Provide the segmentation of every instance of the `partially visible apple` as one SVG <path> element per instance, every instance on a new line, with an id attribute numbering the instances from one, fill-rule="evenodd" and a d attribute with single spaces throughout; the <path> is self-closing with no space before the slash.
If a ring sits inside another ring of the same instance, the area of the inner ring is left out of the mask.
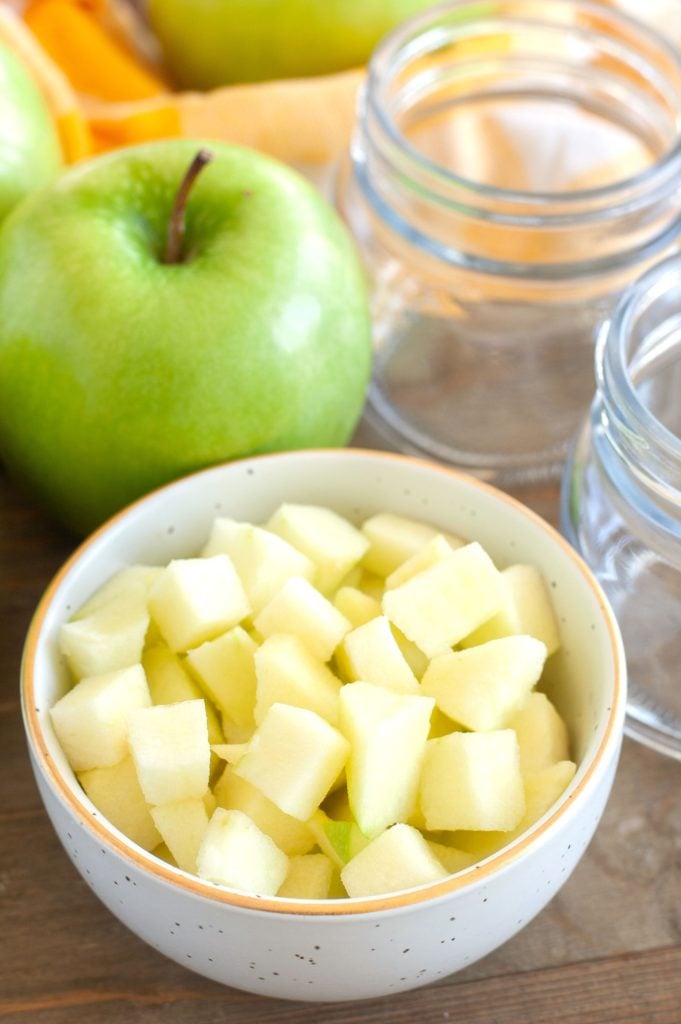
<path id="1" fill-rule="evenodd" d="M 58 175 L 62 162 L 61 150 L 55 127 L 39 91 L 18 57 L 6 45 L 0 44 L 0 222 L 11 209 L 28 194 L 52 181 Z"/>
<path id="2" fill-rule="evenodd" d="M 0 455 L 64 523 L 84 533 L 138 495 L 190 470 L 249 453 L 346 443 L 360 414 L 371 364 L 370 318 L 364 278 L 351 239 L 331 207 L 297 173 L 255 152 L 220 144 L 211 145 L 214 158 L 188 190 L 185 174 L 199 147 L 195 141 L 175 140 L 121 150 L 74 168 L 49 189 L 27 200 L 0 230 Z M 184 226 L 178 191 L 187 200 Z"/>
<path id="3" fill-rule="evenodd" d="M 380 38 L 400 22 L 430 5 L 433 0 L 149 0 L 148 11 L 150 22 L 159 41 L 167 68 L 178 85 L 187 88 L 208 89 L 232 82 L 248 82 L 279 78 L 304 77 L 335 72 L 364 64 Z"/>

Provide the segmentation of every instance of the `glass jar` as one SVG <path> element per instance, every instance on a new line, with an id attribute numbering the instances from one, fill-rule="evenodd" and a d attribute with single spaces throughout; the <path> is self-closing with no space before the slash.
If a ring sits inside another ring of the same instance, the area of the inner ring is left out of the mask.
<path id="1" fill-rule="evenodd" d="M 625 293 L 609 321 L 603 326 L 596 348 L 597 394 L 565 468 L 561 515 L 563 531 L 591 567 L 609 597 L 623 633 L 630 679 L 627 724 L 628 733 L 646 744 L 681 759 L 681 686 L 678 679 L 681 662 L 681 257 L 674 257 L 655 267 Z"/>
<path id="2" fill-rule="evenodd" d="M 681 229 L 679 186 L 681 179 L 681 55 L 651 28 L 604 4 L 577 0 L 477 0 L 440 5 L 405 23 L 379 46 L 371 61 L 350 152 L 337 178 L 336 201 L 361 248 L 371 281 L 375 327 L 375 368 L 366 418 L 388 444 L 448 462 L 504 486 L 558 476 L 567 447 L 592 397 L 594 335 L 624 286 L 675 245 Z"/>

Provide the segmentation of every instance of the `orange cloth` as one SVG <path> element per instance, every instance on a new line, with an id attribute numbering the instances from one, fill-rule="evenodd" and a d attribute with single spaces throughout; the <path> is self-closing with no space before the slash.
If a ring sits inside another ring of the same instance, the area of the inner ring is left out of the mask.
<path id="1" fill-rule="evenodd" d="M 142 66 L 131 48 L 126 48 L 106 31 L 99 20 L 107 6 L 96 0 L 32 0 L 24 12 L 24 20 L 51 59 L 62 69 L 76 92 L 108 101 L 121 101 L 145 99 L 167 91 L 165 84 L 158 77 Z"/>

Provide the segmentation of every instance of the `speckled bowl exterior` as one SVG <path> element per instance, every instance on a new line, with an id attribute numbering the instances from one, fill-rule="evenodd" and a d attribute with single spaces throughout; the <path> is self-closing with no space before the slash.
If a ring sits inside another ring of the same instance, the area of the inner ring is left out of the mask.
<path id="1" fill-rule="evenodd" d="M 209 469 L 165 487 L 125 510 L 85 541 L 53 580 L 36 613 L 27 638 L 22 671 L 23 713 L 33 768 L 44 805 L 69 858 L 101 901 L 138 936 L 175 961 L 218 982 L 263 995 L 306 1000 L 360 999 L 405 991 L 455 972 L 495 949 L 528 923 L 558 891 L 581 857 L 599 821 L 612 785 L 620 748 L 625 704 L 625 666 L 620 635 L 610 608 L 591 573 L 555 530 L 514 500 L 477 481 L 438 466 L 397 455 L 348 449 L 263 456 Z M 424 520 L 484 544 L 500 567 L 516 562 L 535 563 L 548 581 L 562 634 L 562 649 L 550 660 L 545 687 L 568 723 L 578 773 L 560 800 L 533 828 L 491 858 L 438 883 L 382 897 L 336 901 L 305 901 L 253 896 L 212 885 L 169 866 L 134 845 L 102 818 L 80 788 L 56 741 L 47 711 L 69 685 L 57 641 L 59 627 L 95 589 L 120 568 L 135 563 L 159 564 L 198 552 L 216 514 L 262 523 L 282 501 L 325 504 L 356 521 L 385 510 Z"/>

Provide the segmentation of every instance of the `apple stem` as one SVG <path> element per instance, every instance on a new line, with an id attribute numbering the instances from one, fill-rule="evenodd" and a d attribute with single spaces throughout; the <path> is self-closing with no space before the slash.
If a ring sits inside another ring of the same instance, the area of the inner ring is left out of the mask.
<path id="1" fill-rule="evenodd" d="M 163 261 L 166 264 L 177 264 L 183 261 L 182 249 L 184 240 L 186 207 L 189 193 L 196 179 L 204 167 L 213 160 L 213 153 L 205 149 L 200 149 L 194 157 L 183 178 L 175 198 L 169 222 Z"/>

